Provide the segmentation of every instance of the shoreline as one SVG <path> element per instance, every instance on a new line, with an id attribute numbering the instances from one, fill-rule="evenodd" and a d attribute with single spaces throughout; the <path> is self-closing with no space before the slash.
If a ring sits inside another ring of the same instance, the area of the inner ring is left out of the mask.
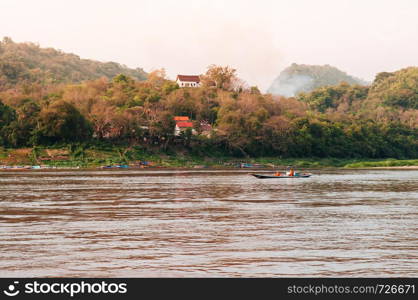
<path id="1" fill-rule="evenodd" d="M 297 169 L 363 169 L 414 170 L 418 169 L 418 158 L 402 159 L 386 158 L 382 159 L 370 158 L 335 158 L 331 157 L 319 158 L 314 157 L 294 158 L 270 157 L 248 157 L 210 156 L 196 156 L 186 153 L 177 153 L 149 152 L 142 150 L 124 152 L 117 148 L 112 149 L 94 148 L 85 149 L 81 153 L 69 151 L 66 147 L 52 148 L 0 148 L 0 170 L 78 169 L 168 169 L 172 168 L 181 169 L 245 169 L 250 170 L 263 169 L 268 170 L 283 169 L 290 165 Z"/>
<path id="2" fill-rule="evenodd" d="M 33 167 L 23 167 L 18 165 L 5 167 L 0 165 L 0 172 L 27 171 L 63 171 L 67 170 L 92 171 L 130 171 L 134 170 L 149 171 L 167 170 L 202 171 L 206 170 L 209 171 L 246 171 L 250 173 L 258 171 L 261 172 L 265 172 L 269 171 L 272 172 L 276 170 L 282 170 L 286 169 L 286 166 L 279 166 L 246 168 L 219 166 L 208 166 L 200 168 L 185 166 L 167 166 L 145 167 L 145 168 L 133 166 L 120 168 L 120 167 L 105 168 L 98 166 L 85 166 L 81 167 L 59 166 L 48 166 L 32 168 Z M 332 166 L 308 167 L 294 167 L 299 170 L 418 170 L 418 165 L 416 166 L 369 167 L 362 167 L 352 168 Z"/>
<path id="3" fill-rule="evenodd" d="M 384 167 L 371 167 L 372 169 L 393 170 L 418 170 L 418 165 L 416 166 L 400 166 Z"/>

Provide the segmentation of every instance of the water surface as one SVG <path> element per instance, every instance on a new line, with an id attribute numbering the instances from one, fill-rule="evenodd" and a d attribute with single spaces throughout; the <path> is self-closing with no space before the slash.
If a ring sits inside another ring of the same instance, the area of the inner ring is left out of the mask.
<path id="1" fill-rule="evenodd" d="M 406 170 L 360 170 L 317 171 L 312 178 L 259 180 L 248 175 L 248 170 L 213 171 L 204 170 L 48 171 L 0 171 L 0 273 L 2 277 L 39 276 L 98 277 L 190 277 L 333 276 L 362 276 L 371 277 L 418 276 L 418 171 Z"/>

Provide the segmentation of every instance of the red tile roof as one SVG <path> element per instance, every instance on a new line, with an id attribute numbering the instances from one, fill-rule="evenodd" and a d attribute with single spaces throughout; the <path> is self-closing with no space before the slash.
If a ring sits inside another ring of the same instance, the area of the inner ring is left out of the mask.
<path id="1" fill-rule="evenodd" d="M 174 121 L 189 121 L 189 117 L 185 116 L 175 116 L 174 119 Z"/>
<path id="2" fill-rule="evenodd" d="M 180 81 L 193 82 L 200 82 L 200 77 L 197 75 L 177 75 L 176 81 L 178 78 Z"/>
<path id="3" fill-rule="evenodd" d="M 191 122 L 177 122 L 176 125 L 180 128 L 191 128 L 193 127 L 193 123 Z"/>

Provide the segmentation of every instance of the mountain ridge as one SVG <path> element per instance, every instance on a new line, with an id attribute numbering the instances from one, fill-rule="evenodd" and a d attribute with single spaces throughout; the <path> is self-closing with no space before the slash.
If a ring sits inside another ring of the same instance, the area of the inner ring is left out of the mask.
<path id="1" fill-rule="evenodd" d="M 6 89 L 12 87 L 17 84 L 28 83 L 55 84 L 53 83 L 78 83 L 83 81 L 96 79 L 101 77 L 112 78 L 117 75 L 122 73 L 138 80 L 145 80 L 148 74 L 141 68 L 132 69 L 115 62 L 101 62 L 96 60 L 86 59 L 82 59 L 78 55 L 61 51 L 54 48 L 43 48 L 36 44 L 31 42 L 17 43 L 10 38 L 6 36 L 0 43 L 0 89 Z"/>

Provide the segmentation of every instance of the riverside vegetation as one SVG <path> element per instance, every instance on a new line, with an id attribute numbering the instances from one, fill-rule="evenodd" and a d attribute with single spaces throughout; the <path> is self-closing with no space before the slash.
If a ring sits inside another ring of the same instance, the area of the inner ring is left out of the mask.
<path id="1" fill-rule="evenodd" d="M 70 55 L 40 48 L 32 44 L 17 44 L 6 38 L 0 45 L 0 164 L 21 164 L 25 163 L 88 166 L 145 160 L 155 162 L 163 166 L 216 165 L 238 160 L 263 163 L 292 164 L 303 166 L 342 166 L 403 165 L 417 164 L 418 152 L 418 67 L 411 67 L 394 72 L 380 72 L 369 86 L 344 83 L 333 86 L 326 86 L 292 97 L 286 97 L 263 94 L 255 87 L 249 87 L 238 78 L 233 68 L 211 65 L 201 78 L 202 86 L 198 88 L 179 88 L 175 81 L 168 80 L 163 69 L 146 74 L 117 65 L 118 75 L 91 72 L 103 65 L 97 62 L 89 64 Z M 174 136 L 174 116 L 189 116 L 198 134 L 186 131 L 179 136 Z M 201 135 L 201 121 L 211 124 L 213 129 L 209 135 Z M 62 69 L 57 61 L 65 59 L 73 61 Z"/>

